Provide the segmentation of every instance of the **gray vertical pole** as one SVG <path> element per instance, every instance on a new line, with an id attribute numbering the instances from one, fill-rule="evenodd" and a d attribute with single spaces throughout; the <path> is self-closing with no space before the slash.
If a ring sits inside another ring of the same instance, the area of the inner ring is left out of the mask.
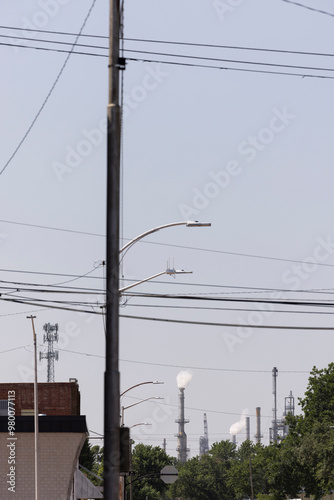
<path id="1" fill-rule="evenodd" d="M 250 417 L 247 416 L 246 419 L 246 439 L 249 440 L 250 440 Z"/>
<path id="2" fill-rule="evenodd" d="M 276 443 L 277 441 L 278 434 L 277 429 L 277 376 L 278 370 L 275 366 L 272 371 L 273 383 L 274 406 L 273 411 L 273 442 Z"/>
<path id="3" fill-rule="evenodd" d="M 37 343 L 34 322 L 35 316 L 28 316 L 27 319 L 31 319 L 33 332 L 34 352 L 34 370 L 35 374 L 34 379 L 34 448 L 35 470 L 35 500 L 38 500 L 39 496 L 38 487 L 38 396 L 37 373 Z"/>
<path id="4" fill-rule="evenodd" d="M 261 441 L 261 409 L 260 407 L 256 407 L 256 433 L 255 438 L 257 443 L 260 443 Z"/>
<path id="5" fill-rule="evenodd" d="M 117 500 L 119 496 L 120 450 L 120 399 L 119 354 L 119 227 L 120 205 L 120 119 L 119 92 L 119 44 L 120 10 L 119 0 L 110 0 L 110 26 L 109 49 L 109 81 L 107 119 L 107 224 L 106 232 L 107 237 L 106 260 L 107 264 L 106 271 L 106 358 L 104 408 L 104 496 L 105 500 Z"/>

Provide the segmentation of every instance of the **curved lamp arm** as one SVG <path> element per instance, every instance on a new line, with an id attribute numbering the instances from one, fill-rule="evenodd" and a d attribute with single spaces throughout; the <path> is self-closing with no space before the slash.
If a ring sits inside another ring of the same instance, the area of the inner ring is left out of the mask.
<path id="1" fill-rule="evenodd" d="M 142 385 L 151 384 L 164 384 L 164 382 L 156 381 L 146 381 L 144 382 L 138 383 L 130 387 L 121 393 L 120 396 L 121 397 L 126 393 L 135 388 Z"/>
<path id="2" fill-rule="evenodd" d="M 125 251 L 127 250 L 135 243 L 139 240 L 148 235 L 158 231 L 165 228 L 181 225 L 184 225 L 188 227 L 206 227 L 211 226 L 211 223 L 203 223 L 196 221 L 184 221 L 180 222 L 176 222 L 163 225 L 157 227 L 149 230 L 139 235 L 133 239 L 131 240 L 120 249 L 119 253 L 121 254 Z"/>

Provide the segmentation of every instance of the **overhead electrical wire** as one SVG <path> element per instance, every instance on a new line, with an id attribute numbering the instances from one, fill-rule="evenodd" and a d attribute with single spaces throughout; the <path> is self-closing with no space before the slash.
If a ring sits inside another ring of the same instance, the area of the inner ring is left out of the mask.
<path id="1" fill-rule="evenodd" d="M 97 0 L 92 0 L 92 3 L 78 33 L 66 58 L 59 71 L 55 80 L 36 114 L 27 130 L 9 158 L 0 171 L 0 175 L 3 173 L 16 155 L 35 124 L 50 98 L 62 74 L 65 69 L 81 33 L 83 30 L 89 18 L 93 8 Z"/>
<path id="2" fill-rule="evenodd" d="M 334 70 L 333 68 L 328 68 L 305 66 L 273 63 L 254 61 L 218 58 L 198 56 L 178 54 L 155 52 L 151 51 L 135 50 L 125 49 L 125 52 L 128 53 L 147 54 L 155 56 L 173 57 L 186 59 L 210 61 L 211 62 L 240 64 L 251 65 L 255 65 L 269 67 L 285 68 L 294 69 L 310 70 L 319 71 L 328 71 L 333 72 Z M 230 69 L 235 69 L 233 68 L 227 68 Z"/>
<path id="3" fill-rule="evenodd" d="M 45 30 L 36 28 L 30 29 L 32 28 L 25 28 L 10 26 L 0 26 L 0 29 L 15 30 L 27 32 L 51 34 L 56 35 L 61 35 L 77 37 L 79 33 L 68 32 L 49 30 Z M 88 34 L 80 33 L 80 36 L 83 37 L 99 38 L 104 39 L 109 39 L 109 36 L 97 35 Z"/>
<path id="4" fill-rule="evenodd" d="M 181 324 L 189 324 L 201 326 L 209 326 L 239 328 L 269 329 L 286 330 L 320 331 L 333 331 L 334 327 L 305 326 L 285 325 L 274 325 L 230 323 L 221 323 L 207 322 L 184 320 L 179 320 L 163 318 L 159 318 L 125 315 L 121 314 L 120 318 L 131 319 L 160 322 L 176 323 Z M 92 309 L 88 310 L 69 307 L 65 307 L 60 305 L 46 304 L 46 307 L 50 309 L 58 309 L 68 311 L 72 311 L 93 314 L 102 315 L 105 313 Z M 4 298 L 0 297 L 1 301 L 23 304 L 36 305 L 41 305 L 40 302 L 34 302 L 12 298 Z"/>
<path id="5" fill-rule="evenodd" d="M 201 300 L 216 302 L 238 302 L 253 303 L 289 305 L 299 306 L 330 307 L 334 307 L 334 301 L 323 301 L 310 299 L 296 300 L 298 299 L 276 298 L 259 298 L 251 297 L 253 298 L 245 297 L 209 297 L 204 294 L 200 295 L 196 294 L 164 294 L 142 293 L 126 292 L 122 296 L 135 297 L 155 298 L 160 299 L 187 300 L 203 301 Z"/>
<path id="6" fill-rule="evenodd" d="M 0 46 L 4 46 L 20 48 L 39 50 L 44 51 L 53 52 L 64 53 L 70 55 L 81 55 L 97 57 L 103 57 L 107 58 L 108 56 L 109 55 L 98 54 L 90 52 L 71 51 L 69 50 L 52 48 L 48 47 L 42 47 L 34 46 L 12 43 L 8 43 L 0 42 Z"/>
<path id="7" fill-rule="evenodd" d="M 321 71 L 330 72 L 334 71 L 332 68 L 321 68 L 317 67 L 274 63 L 255 61 L 235 60 L 218 58 L 194 56 L 181 54 L 159 53 L 151 51 L 137 50 L 133 50 L 125 48 L 125 58 L 130 61 L 153 62 L 158 63 L 197 67 L 214 69 L 240 71 L 270 74 L 277 74 L 289 76 L 309 77 L 320 78 L 334 78 L 328 75 L 308 74 L 302 73 L 294 73 L 286 71 L 272 71 L 247 68 L 221 66 L 204 64 L 199 64 L 162 60 L 157 60 L 126 57 L 127 52 L 133 52 L 143 54 L 156 55 L 166 57 L 170 57 L 186 59 L 210 61 L 220 63 L 225 63 L 255 65 L 273 68 L 285 68 L 298 70 L 303 69 L 307 71 Z M 74 47 L 68 51 L 66 50 L 47 47 L 36 46 L 8 43 L 1 42 L 0 45 L 11 46 L 41 50 L 45 50 L 68 53 L 70 55 L 72 54 L 102 57 L 108 57 L 108 54 L 104 54 L 89 52 L 81 52 L 72 50 Z M 66 44 L 66 42 L 41 40 L 42 43 Z M 96 48 L 104 50 L 104 48 L 97 46 L 91 46 L 93 49 Z M 89 45 L 81 44 L 81 46 L 87 47 Z M 35 39 L 24 38 L 28 41 Z M 310 52 L 309 55 L 316 55 Z M 25 37 L 17 37 L 21 39 Z"/>
<path id="8" fill-rule="evenodd" d="M 231 328 L 243 328 L 266 329 L 288 330 L 319 331 L 334 331 L 334 324 L 332 327 L 306 326 L 273 325 L 257 324 L 250 324 L 222 323 L 206 322 L 187 320 L 180 320 L 164 318 L 158 318 L 138 316 L 128 315 L 124 315 L 120 315 L 121 318 L 141 320 L 147 321 L 162 322 L 170 323 L 187 324 L 202 326 L 228 327 Z"/>
<path id="9" fill-rule="evenodd" d="M 81 313 L 95 314 L 99 315 L 103 315 L 104 313 L 90 309 L 88 310 L 61 306 L 59 305 L 48 304 L 44 306 L 47 309 L 56 309 L 66 311 Z M 35 306 L 41 306 L 41 304 L 32 301 L 15 299 L 6 298 L 0 297 L 0 301 L 17 303 L 18 304 L 30 305 Z"/>
<path id="10" fill-rule="evenodd" d="M 185 42 L 169 40 L 150 39 L 125 37 L 121 39 L 127 42 L 135 42 L 156 44 L 171 45 L 183 46 L 187 47 L 208 48 L 235 50 L 253 51 L 297 55 L 317 56 L 330 57 L 334 57 L 334 54 L 330 53 L 280 49 L 255 47 L 215 44 L 203 43 Z M 0 29 L 15 30 L 28 32 L 70 36 L 77 37 L 77 33 L 54 31 L 38 29 L 32 29 L 9 26 L 0 26 Z M 109 40 L 109 36 L 88 34 L 81 33 L 80 36 L 82 38 L 86 37 Z M 86 46 L 92 48 L 108 49 L 108 46 L 100 46 L 77 44 L 77 46 Z M 36 41 L 53 42 L 52 40 L 42 40 L 34 38 L 30 40 Z M 7 37 L 17 39 L 16 35 L 4 35 Z M 70 42 L 61 42 L 64 43 L 70 44 Z M 22 39 L 26 39 L 23 36 Z"/>
<path id="11" fill-rule="evenodd" d="M 102 237 L 106 238 L 106 235 L 104 234 L 95 233 L 70 229 L 54 227 L 42 225 L 33 224 L 27 223 L 23 223 L 21 222 L 4 220 L 0 219 L 0 223 L 3 223 L 17 225 L 36 228 L 57 231 L 72 233 L 77 234 L 93 236 Z"/>
<path id="12" fill-rule="evenodd" d="M 301 314 L 324 315 L 333 315 L 334 312 L 324 311 L 286 310 L 288 309 L 283 310 L 254 308 L 211 307 L 193 306 L 162 305 L 152 304 L 127 304 L 127 307 L 154 308 L 176 309 L 187 310 L 225 311 L 236 312 L 257 312 L 289 314 Z M 4 288 L 5 291 L 0 294 L 4 299 L 9 297 L 22 300 L 22 301 L 33 300 L 37 303 L 43 302 L 46 303 L 56 305 L 56 304 L 69 305 L 100 307 L 104 305 L 104 303 L 94 302 L 72 301 L 66 300 L 57 301 L 49 299 L 32 299 L 29 297 L 13 295 L 13 293 L 27 292 L 34 293 L 44 293 L 51 294 L 55 293 L 59 294 L 88 295 L 93 295 L 97 293 L 76 291 L 50 290 L 22 288 L 14 288 L 9 290 Z M 312 305 L 317 307 L 325 307 L 321 304 L 321 306 L 317 303 Z M 297 304 L 300 305 L 310 305 L 309 303 Z M 269 299 L 265 302 L 270 304 L 270 303 Z M 331 304 L 326 303 L 326 307 Z M 206 300 L 205 298 L 200 300 Z"/>
<path id="13" fill-rule="evenodd" d="M 72 45 L 71 42 L 67 42 L 60 40 L 50 40 L 32 38 L 26 37 L 22 37 L 10 35 L 6 35 L 0 34 L 0 38 L 6 38 L 18 40 L 22 40 L 30 42 L 31 41 L 41 43 L 46 43 L 60 45 Z M 101 46 L 85 44 L 80 43 L 76 43 L 74 47 L 79 47 L 97 49 L 107 50 L 110 48 L 107 46 Z"/>
<path id="14" fill-rule="evenodd" d="M 140 58 L 126 57 L 126 61 L 139 62 L 156 63 L 187 67 L 233 71 L 238 71 L 271 75 L 292 76 L 304 78 L 334 79 L 334 76 L 323 74 L 316 74 L 300 73 L 285 71 L 273 71 L 250 68 L 234 67 L 203 64 L 189 63 L 147 58 Z M 70 52 L 65 50 L 42 47 L 36 47 L 14 44 L 0 42 L 0 46 L 12 46 L 22 48 L 64 53 L 68 53 L 70 55 L 80 55 L 100 57 L 108 57 L 107 55 L 85 52 L 74 51 Z M 249 64 L 259 65 L 272 67 L 274 66 L 285 67 L 293 69 L 300 69 L 300 67 L 296 65 L 280 65 L 271 63 L 251 62 L 246 62 Z M 316 68 L 308 67 L 308 70 L 319 71 L 334 71 L 332 68 Z M 191 56 L 174 55 L 170 57 L 177 57 L 190 58 Z M 233 61 L 237 64 L 244 64 L 244 61 Z M 197 57 L 193 56 L 198 59 L 207 59 Z M 219 63 L 220 59 L 216 59 L 216 62 Z M 6 165 L 0 173 L 6 168 Z M 128 52 L 126 48 L 124 52 Z"/>
<path id="15" fill-rule="evenodd" d="M 292 76 L 304 78 L 334 79 L 334 76 L 326 75 L 311 74 L 301 73 L 296 73 L 285 71 L 273 71 L 257 69 L 245 68 L 232 67 L 211 65 L 188 63 L 160 60 L 148 58 L 135 58 L 127 57 L 126 59 L 129 61 L 139 62 L 156 63 L 179 66 L 222 70 L 229 71 L 237 71 L 262 74 L 273 75 Z M 323 71 L 327 71 L 325 68 Z M 331 68 L 330 71 L 334 71 Z"/>
<path id="16" fill-rule="evenodd" d="M 180 286 L 200 287 L 225 289 L 230 290 L 227 292 L 219 292 L 219 295 L 240 295 L 246 292 L 249 294 L 278 293 L 296 293 L 334 295 L 333 288 L 312 289 L 287 289 L 263 287 L 240 286 L 202 283 L 184 282 L 173 282 L 167 281 L 155 280 L 147 284 L 158 284 Z M 59 283 L 55 284 L 46 284 L 14 281 L 4 280 L 0 280 L 0 290 L 11 289 L 23 291 L 28 291 L 44 293 L 54 293 L 103 294 L 104 290 L 95 288 L 63 286 Z M 82 275 L 75 276 L 75 280 L 88 277 L 91 271 Z M 93 279 L 103 279 L 103 277 L 98 276 Z M 132 282 L 137 280 L 122 279 L 128 281 Z M 235 290 L 239 291 L 231 291 L 230 289 Z M 15 271 L 18 273 L 21 271 Z"/>
<path id="17" fill-rule="evenodd" d="M 307 9 L 308 10 L 326 15 L 331 16 L 329 17 L 334 17 L 334 14 L 327 11 L 322 10 L 302 4 L 298 2 L 291 0 L 280 0 L 286 3 L 290 4 Z"/>
<path id="18" fill-rule="evenodd" d="M 140 360 L 136 360 L 120 359 L 121 362 L 125 362 L 129 363 L 149 365 L 153 366 L 157 366 L 190 370 L 212 371 L 217 372 L 225 372 L 248 373 L 272 373 L 272 370 L 265 370 L 243 369 L 221 368 L 207 367 L 189 366 L 173 364 L 160 363 L 152 362 L 148 362 Z M 294 370 L 279 370 L 279 374 L 301 374 L 310 373 L 310 370 L 306 371 Z"/>
<path id="19" fill-rule="evenodd" d="M 301 260 L 276 257 L 244 253 L 197 247 L 192 247 L 184 245 L 178 245 L 169 243 L 155 242 L 147 240 L 138 241 L 138 244 L 144 244 L 157 245 L 176 248 L 187 249 L 197 251 L 201 251 L 220 254 L 230 255 L 267 260 L 282 262 L 305 264 L 305 262 Z M 43 229 L 67 232 L 77 234 L 96 236 L 105 238 L 104 234 L 80 231 L 55 227 L 12 221 L 4 220 L 0 220 L 0 222 L 10 224 L 19 225 Z M 5 270 L 0 268 L 0 271 L 29 273 L 32 274 L 45 274 L 52 275 L 51 273 L 42 273 L 27 271 Z M 316 266 L 330 267 L 334 267 L 334 264 L 330 264 L 322 262 L 316 262 Z M 60 276 L 66 276 L 75 277 L 78 275 L 60 274 L 54 273 L 53 275 Z M 129 241 L 132 239 L 126 238 L 123 240 Z"/>
<path id="20" fill-rule="evenodd" d="M 50 272 L 34 271 L 18 270 L 8 269 L 0 269 L 0 272 L 28 274 L 46 276 L 56 276 L 61 277 L 59 276 L 68 277 L 73 277 L 78 278 L 81 276 L 79 275 L 68 274 L 62 273 L 54 273 Z M 98 277 L 86 276 L 85 279 L 103 279 L 102 277 Z M 39 285 L 35 285 L 37 286 L 41 286 L 40 283 Z M 42 285 L 45 286 L 49 286 L 47 285 Z M 48 285 L 51 286 L 53 285 Z"/>
<path id="21" fill-rule="evenodd" d="M 151 309 L 158 308 L 172 309 L 193 310 L 218 311 L 244 312 L 263 312 L 271 314 L 272 313 L 295 314 L 302 314 L 325 315 L 333 315 L 334 311 L 331 312 L 327 311 L 311 311 L 289 310 L 263 309 L 240 308 L 224 307 L 213 307 L 191 306 L 163 305 L 151 304 L 135 304 L 127 303 L 126 307 L 153 308 Z"/>
<path id="22" fill-rule="evenodd" d="M 155 44 L 174 45 L 204 48 L 226 49 L 231 50 L 241 50 L 248 51 L 276 53 L 294 55 L 320 56 L 329 57 L 334 57 L 334 54 L 329 53 L 302 51 L 289 50 L 279 49 L 265 48 L 255 47 L 241 46 L 227 45 L 211 44 L 197 43 L 187 42 L 173 41 L 159 40 L 149 39 L 129 38 L 125 38 L 124 41 L 131 41 L 149 43 Z"/>

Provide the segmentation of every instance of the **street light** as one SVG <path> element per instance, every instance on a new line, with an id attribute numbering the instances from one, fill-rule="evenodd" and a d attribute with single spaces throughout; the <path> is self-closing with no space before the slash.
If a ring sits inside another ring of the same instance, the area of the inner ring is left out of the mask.
<path id="1" fill-rule="evenodd" d="M 123 428 L 124 424 L 124 411 L 127 409 L 132 407 L 149 400 L 156 399 L 164 399 L 164 398 L 156 396 L 152 396 L 154 397 L 149 397 L 141 400 L 137 402 L 127 406 L 122 406 L 121 409 L 121 425 Z"/>
<path id="2" fill-rule="evenodd" d="M 121 397 L 126 393 L 135 388 L 142 385 L 151 384 L 164 384 L 164 382 L 158 381 L 146 381 L 144 382 L 138 383 L 130 387 L 121 393 L 120 396 Z"/>
<path id="3" fill-rule="evenodd" d="M 176 222 L 162 225 L 151 229 L 143 233 L 142 233 L 133 239 L 131 240 L 120 249 L 119 253 L 121 254 L 126 251 L 134 244 L 139 240 L 147 236 L 148 235 L 163 229 L 175 226 L 184 225 L 187 227 L 207 227 L 211 226 L 211 223 L 206 222 L 190 221 L 183 221 L 181 222 Z M 121 261 L 123 259 L 125 254 L 121 257 Z"/>
<path id="4" fill-rule="evenodd" d="M 176 270 L 173 268 L 167 268 L 166 270 L 139 281 L 132 284 L 126 286 L 118 290 L 121 293 L 125 291 L 138 285 L 165 274 L 172 276 L 173 276 L 177 274 L 192 274 L 192 271 Z"/>
<path id="5" fill-rule="evenodd" d="M 113 500 L 117 498 L 119 476 L 120 470 L 120 429 L 119 425 L 120 403 L 119 345 L 119 265 L 127 250 L 136 242 L 148 235 L 165 228 L 181 225 L 188 227 L 209 227 L 212 223 L 201 223 L 197 221 L 176 222 L 159 226 L 141 234 L 119 249 L 119 168 L 120 138 L 119 133 L 120 115 L 119 94 L 117 84 L 119 75 L 118 71 L 120 66 L 119 57 L 119 2 L 111 0 L 110 14 L 110 60 L 109 68 L 110 72 L 109 87 L 108 122 L 108 142 L 107 209 L 107 246 L 106 253 L 107 257 L 106 280 L 106 363 L 104 379 L 104 447 L 105 451 L 104 458 L 105 500 Z"/>

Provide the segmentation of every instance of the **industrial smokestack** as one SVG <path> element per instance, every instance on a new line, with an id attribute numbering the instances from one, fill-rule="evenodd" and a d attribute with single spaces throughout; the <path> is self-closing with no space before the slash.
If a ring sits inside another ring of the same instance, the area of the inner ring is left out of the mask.
<path id="1" fill-rule="evenodd" d="M 234 434 L 232 435 L 232 439 L 231 439 L 233 444 L 236 445 L 237 445 L 236 436 L 236 434 Z"/>
<path id="2" fill-rule="evenodd" d="M 250 417 L 247 416 L 246 419 L 246 440 L 250 440 Z"/>
<path id="3" fill-rule="evenodd" d="M 190 420 L 186 420 L 184 414 L 184 392 L 185 388 L 191 380 L 192 376 L 189 372 L 181 371 L 177 377 L 177 382 L 179 390 L 179 417 L 176 421 L 179 425 L 178 435 L 176 435 L 177 439 L 177 447 L 178 459 L 181 463 L 185 463 L 187 459 L 187 453 L 190 451 L 187 447 L 187 437 L 184 429 L 185 425 Z"/>
<path id="4" fill-rule="evenodd" d="M 255 434 L 256 443 L 260 443 L 261 441 L 262 436 L 261 433 L 261 409 L 262 408 L 258 407 L 256 409 L 256 436 Z"/>

